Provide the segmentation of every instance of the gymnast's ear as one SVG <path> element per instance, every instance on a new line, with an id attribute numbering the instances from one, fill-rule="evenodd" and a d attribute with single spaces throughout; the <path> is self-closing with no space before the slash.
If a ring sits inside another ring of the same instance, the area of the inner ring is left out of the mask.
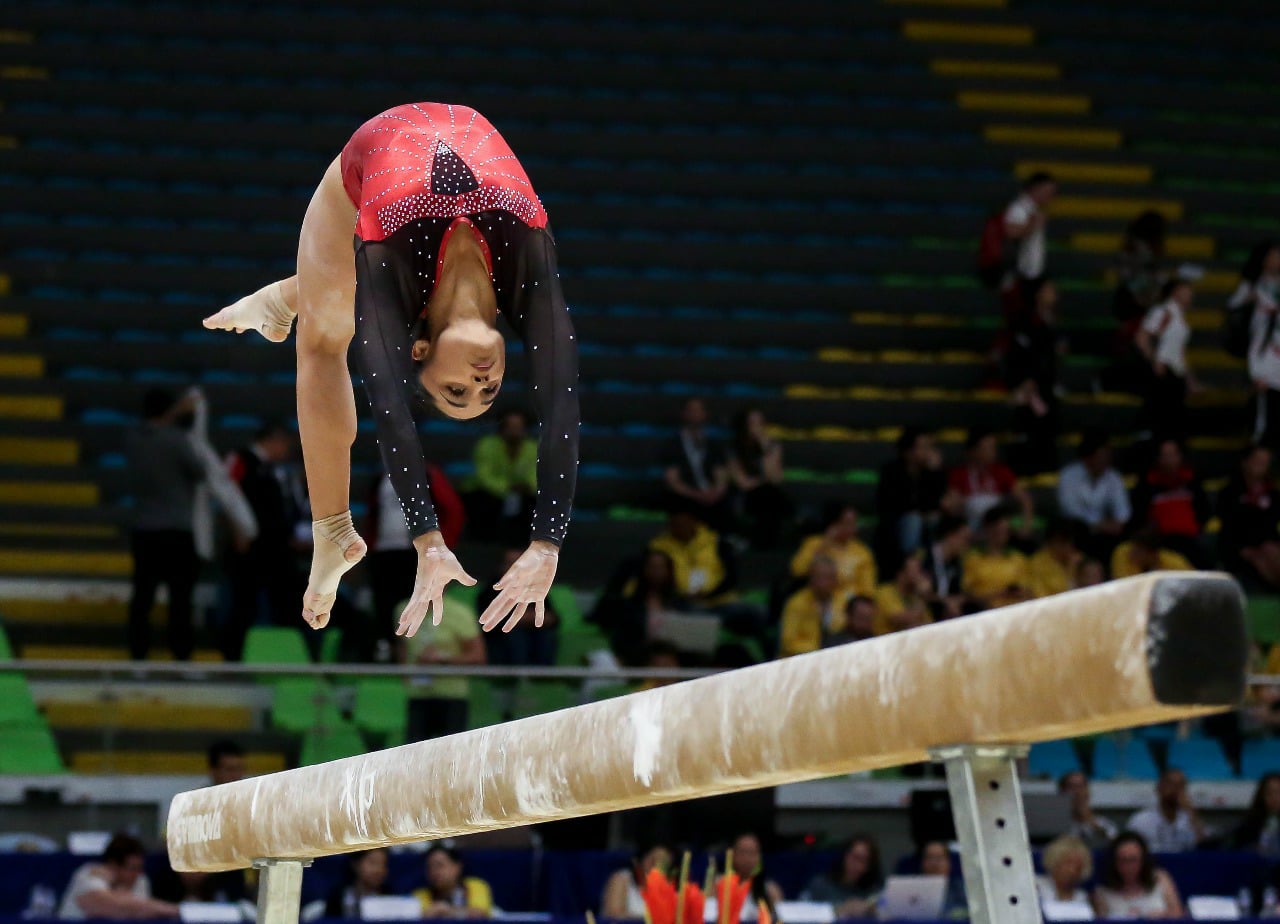
<path id="1" fill-rule="evenodd" d="M 411 356 L 415 362 L 421 362 L 425 360 L 429 354 L 431 345 L 429 340 L 421 338 L 414 340 L 411 349 Z"/>

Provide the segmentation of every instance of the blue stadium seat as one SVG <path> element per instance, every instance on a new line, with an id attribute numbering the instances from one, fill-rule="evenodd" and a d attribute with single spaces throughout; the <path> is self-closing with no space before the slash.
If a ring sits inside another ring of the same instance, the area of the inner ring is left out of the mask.
<path id="1" fill-rule="evenodd" d="M 1167 765 L 1183 771 L 1190 781 L 1222 780 L 1235 778 L 1235 774 L 1228 761 L 1218 741 L 1210 738 L 1173 739 L 1169 744 Z"/>
<path id="2" fill-rule="evenodd" d="M 1096 740 L 1093 755 L 1093 778 L 1101 780 L 1131 779 L 1136 780 L 1155 780 L 1159 773 L 1146 742 L 1142 739 L 1107 736 Z"/>
<path id="3" fill-rule="evenodd" d="M 1260 778 L 1263 774 L 1271 772 L 1280 772 L 1280 738 L 1261 738 L 1247 741 L 1243 745 L 1241 761 L 1241 775 L 1243 779 L 1255 780 Z"/>
<path id="4" fill-rule="evenodd" d="M 1056 779 L 1069 772 L 1078 771 L 1082 769 L 1077 753 L 1072 743 L 1066 740 L 1039 743 L 1031 746 L 1028 757 L 1028 771 L 1032 777 Z"/>

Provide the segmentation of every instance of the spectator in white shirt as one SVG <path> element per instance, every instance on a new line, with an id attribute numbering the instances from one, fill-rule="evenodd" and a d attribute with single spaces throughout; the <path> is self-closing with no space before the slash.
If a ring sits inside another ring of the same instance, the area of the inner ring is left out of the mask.
<path id="1" fill-rule="evenodd" d="M 1007 238 L 1018 243 L 1017 256 L 1015 262 L 1016 276 L 1020 284 L 1037 281 L 1046 271 L 1046 208 L 1057 192 L 1057 184 L 1052 175 L 1045 172 L 1035 172 L 1023 184 L 1021 192 L 1007 207 L 1004 214 L 1005 233 Z"/>
<path id="2" fill-rule="evenodd" d="M 1142 835 L 1154 853 L 1174 853 L 1194 850 L 1207 836 L 1207 831 L 1190 802 L 1185 774 L 1180 770 L 1170 767 L 1162 773 L 1156 785 L 1157 806 L 1134 813 L 1127 822 L 1127 829 Z"/>
<path id="3" fill-rule="evenodd" d="M 1066 836 L 1077 838 L 1089 847 L 1098 847 L 1107 845 L 1118 833 L 1116 825 L 1104 816 L 1095 814 L 1092 808 L 1090 791 L 1088 779 L 1083 772 L 1078 770 L 1063 774 L 1058 781 L 1058 792 L 1069 797 L 1072 822 L 1066 832 Z"/>
<path id="4" fill-rule="evenodd" d="M 1091 534 L 1082 545 L 1091 556 L 1107 560 L 1131 516 L 1131 505 L 1122 477 L 1112 464 L 1112 452 L 1107 434 L 1099 429 L 1090 429 L 1082 435 L 1078 460 L 1065 466 L 1059 474 L 1057 496 L 1059 511 L 1063 516 L 1085 523 Z"/>
<path id="5" fill-rule="evenodd" d="M 1241 272 L 1241 280 L 1228 303 L 1229 312 L 1250 311 L 1248 368 L 1255 394 L 1253 421 L 1253 441 L 1275 448 L 1280 441 L 1280 331 L 1277 322 L 1280 317 L 1280 243 L 1266 241 L 1254 248 Z"/>
<path id="6" fill-rule="evenodd" d="M 152 899 L 149 881 L 144 873 L 145 855 L 143 845 L 130 835 L 117 834 L 109 842 L 100 861 L 83 865 L 74 874 L 63 897 L 58 913 L 59 920 L 83 920 L 92 918 L 126 920 L 178 919 L 178 905 Z"/>
<path id="7" fill-rule="evenodd" d="M 1143 411 L 1143 423 L 1155 436 L 1180 438 L 1185 435 L 1186 399 L 1188 392 L 1199 388 L 1187 364 L 1186 348 L 1192 332 L 1185 315 L 1192 307 L 1194 295 L 1191 283 L 1184 279 L 1174 279 L 1163 288 L 1161 301 L 1148 312 L 1136 335 L 1136 345 L 1150 367 Z"/>

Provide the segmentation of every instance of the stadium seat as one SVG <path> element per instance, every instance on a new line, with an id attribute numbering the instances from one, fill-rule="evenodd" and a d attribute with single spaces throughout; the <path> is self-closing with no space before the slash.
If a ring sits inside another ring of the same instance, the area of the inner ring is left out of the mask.
<path id="1" fill-rule="evenodd" d="M 355 726 L 345 723 L 341 723 L 324 728 L 318 728 L 306 733 L 303 738 L 299 760 L 299 766 L 308 766 L 359 755 L 367 752 L 367 746 L 359 731 Z"/>
<path id="2" fill-rule="evenodd" d="M 330 626 L 322 633 L 319 662 L 323 664 L 334 664 L 339 662 L 343 637 L 343 633 L 341 629 Z"/>
<path id="3" fill-rule="evenodd" d="M 287 627 L 256 626 L 249 629 L 245 640 L 242 658 L 244 663 L 263 664 L 304 664 L 311 663 L 312 659 L 301 630 Z"/>
<path id="4" fill-rule="evenodd" d="M 1246 600 L 1246 611 L 1252 639 L 1259 644 L 1270 645 L 1280 642 L 1280 596 L 1250 594 Z"/>
<path id="5" fill-rule="evenodd" d="M 0 660 L 11 660 L 15 658 L 15 654 L 9 639 L 2 623 L 0 625 Z"/>
<path id="6" fill-rule="evenodd" d="M 635 692 L 639 689 L 638 685 L 631 683 L 616 683 L 597 686 L 590 690 L 590 701 L 600 701 L 626 695 Z"/>
<path id="7" fill-rule="evenodd" d="M 576 705 L 578 701 L 577 691 L 570 685 L 559 681 L 523 680 L 516 689 L 514 704 L 514 717 L 520 718 L 547 713 Z"/>
<path id="8" fill-rule="evenodd" d="M 0 673 L 0 725 L 20 724 L 43 721 L 31 696 L 26 680 L 21 674 L 10 672 Z"/>
<path id="9" fill-rule="evenodd" d="M 468 682 L 468 728 L 473 729 L 499 724 L 506 719 L 506 711 L 501 704 L 506 691 L 497 690 L 493 682 L 486 678 L 470 678 Z"/>
<path id="10" fill-rule="evenodd" d="M 1245 742 L 1242 749 L 1241 766 L 1241 777 L 1248 780 L 1256 780 L 1267 773 L 1280 772 L 1280 739 L 1269 737 L 1251 739 Z"/>
<path id="11" fill-rule="evenodd" d="M 1054 741 L 1038 743 L 1031 746 L 1028 757 L 1028 773 L 1035 778 L 1056 779 L 1067 773 L 1082 770 L 1078 755 L 1071 741 L 1067 740 Z"/>
<path id="12" fill-rule="evenodd" d="M 318 678 L 300 677 L 284 677 L 274 683 L 272 704 L 270 713 L 272 726 L 285 731 L 304 732 L 312 729 L 333 727 L 344 723 L 342 716 L 333 700 L 332 691 L 326 682 Z"/>
<path id="13" fill-rule="evenodd" d="M 394 738 L 403 739 L 408 719 L 408 691 L 402 678 L 362 678 L 357 682 L 353 715 L 354 724 L 363 731 L 376 734 L 388 739 Z"/>
<path id="14" fill-rule="evenodd" d="M 1094 778 L 1100 780 L 1155 780 L 1159 773 L 1146 742 L 1142 739 L 1125 736 L 1103 736 L 1096 740 L 1093 751 L 1092 765 Z"/>
<path id="15" fill-rule="evenodd" d="M 53 736 L 46 724 L 41 719 L 34 722 L 0 725 L 0 741 L 4 742 L 0 750 L 0 774 L 42 775 L 63 773 L 66 769 Z"/>
<path id="16" fill-rule="evenodd" d="M 1202 738 L 1176 739 L 1169 742 L 1167 758 L 1167 766 L 1177 768 L 1183 771 L 1189 781 L 1209 781 L 1235 779 L 1235 774 L 1226 757 L 1219 742 L 1212 738 Z"/>

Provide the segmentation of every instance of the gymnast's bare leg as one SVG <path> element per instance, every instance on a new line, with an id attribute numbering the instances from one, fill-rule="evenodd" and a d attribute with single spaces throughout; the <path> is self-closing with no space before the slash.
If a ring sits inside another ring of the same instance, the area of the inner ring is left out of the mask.
<path id="1" fill-rule="evenodd" d="M 327 625 L 340 578 L 366 554 L 366 546 L 355 530 L 350 515 L 350 451 L 356 435 L 356 410 L 346 351 L 354 334 L 354 300 L 355 278 L 352 238 L 356 212 L 344 190 L 337 158 L 327 170 L 306 211 L 299 238 L 297 276 L 272 284 L 205 320 L 206 328 L 258 331 L 272 341 L 286 338 L 294 311 L 297 315 L 297 408 L 302 451 L 313 514 L 313 558 L 308 587 L 303 600 L 303 619 L 315 629 Z"/>

